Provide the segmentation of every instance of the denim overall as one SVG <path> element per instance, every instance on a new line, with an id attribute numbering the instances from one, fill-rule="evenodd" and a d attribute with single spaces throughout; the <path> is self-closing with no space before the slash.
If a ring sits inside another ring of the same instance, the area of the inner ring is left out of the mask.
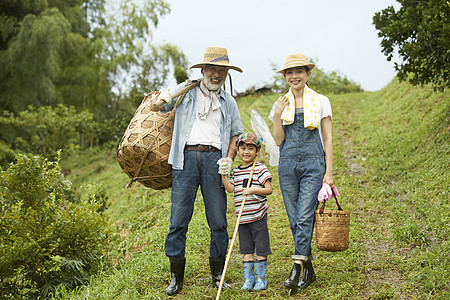
<path id="1" fill-rule="evenodd" d="M 314 213 L 318 205 L 317 195 L 321 187 L 326 168 L 324 152 L 318 129 L 310 130 L 304 127 L 304 119 L 303 108 L 296 109 L 295 119 L 293 124 L 284 126 L 285 134 L 285 138 L 280 147 L 280 156 L 278 169 L 280 186 L 295 245 L 295 251 L 291 258 L 295 260 L 308 260 L 312 259 L 311 244 L 313 233 L 315 217 Z"/>

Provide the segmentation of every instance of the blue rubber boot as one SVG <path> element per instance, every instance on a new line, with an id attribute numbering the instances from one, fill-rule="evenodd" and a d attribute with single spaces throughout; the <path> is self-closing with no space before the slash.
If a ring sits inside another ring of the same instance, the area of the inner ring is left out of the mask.
<path id="1" fill-rule="evenodd" d="M 268 283 L 265 277 L 266 273 L 267 265 L 267 259 L 263 260 L 255 260 L 254 264 L 256 276 L 257 276 L 256 283 L 254 286 L 253 290 L 257 291 L 266 289 Z"/>
<path id="2" fill-rule="evenodd" d="M 255 283 L 255 279 L 254 262 L 252 261 L 245 261 L 243 262 L 244 272 L 244 277 L 245 281 L 243 286 L 241 288 L 242 291 L 251 290 L 252 290 Z"/>

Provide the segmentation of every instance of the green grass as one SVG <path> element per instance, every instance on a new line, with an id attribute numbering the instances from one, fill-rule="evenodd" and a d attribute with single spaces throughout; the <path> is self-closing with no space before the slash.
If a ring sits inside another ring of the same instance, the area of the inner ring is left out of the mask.
<path id="1" fill-rule="evenodd" d="M 394 81 L 381 91 L 339 95 L 327 95 L 332 102 L 335 182 L 341 194 L 340 202 L 344 209 L 351 210 L 350 249 L 334 253 L 319 251 L 313 243 L 314 265 L 318 280 L 306 290 L 295 294 L 294 299 L 444 299 L 449 298 L 449 197 L 449 93 L 435 94 L 427 87 L 419 88 Z M 106 152 L 95 148 L 63 163 L 72 173 L 67 177 L 78 187 L 95 183 L 109 198 L 109 206 L 107 210 L 114 233 L 110 240 L 113 250 L 108 257 L 109 264 L 102 273 L 92 278 L 91 284 L 74 291 L 60 290 L 57 298 L 72 299 L 155 299 L 166 298 L 164 291 L 169 282 L 169 262 L 164 253 L 164 240 L 169 228 L 170 206 L 170 190 L 157 191 L 148 189 L 136 183 L 129 189 L 124 188 L 128 181 L 115 160 L 115 149 Z M 225 278 L 234 288 L 222 291 L 221 299 L 282 299 L 290 296 L 282 285 L 290 270 L 293 244 L 279 187 L 277 168 L 269 167 L 273 177 L 274 193 L 267 198 L 270 209 L 268 222 L 273 253 L 269 258 L 267 274 L 269 285 L 267 291 L 248 293 L 239 291 L 243 282 L 242 265 L 236 241 Z M 204 214 L 204 208 L 200 193 L 197 198 L 194 214 L 189 228 L 186 253 L 187 262 L 183 291 L 174 299 L 215 299 L 217 290 L 208 288 L 210 277 L 208 259 L 209 231 Z M 242 98 L 238 101 L 245 130 L 250 131 L 250 111 L 255 108 L 265 119 L 278 95 L 263 95 Z M 232 195 L 228 195 L 228 217 L 230 239 L 234 231 L 235 221 Z M 269 156 L 262 151 L 259 161 L 269 165 Z M 335 208 L 334 203 L 326 207 Z"/>

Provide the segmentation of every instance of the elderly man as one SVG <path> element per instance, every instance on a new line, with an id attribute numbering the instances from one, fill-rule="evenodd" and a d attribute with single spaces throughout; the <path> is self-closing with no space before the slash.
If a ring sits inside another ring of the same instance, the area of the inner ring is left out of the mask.
<path id="1" fill-rule="evenodd" d="M 238 108 L 235 99 L 222 88 L 229 69 L 243 72 L 239 67 L 230 65 L 227 50 L 219 47 L 208 47 L 205 52 L 203 62 L 194 65 L 189 68 L 201 68 L 202 79 L 198 87 L 190 90 L 176 109 L 174 129 L 168 163 L 172 165 L 173 184 L 171 194 L 171 223 L 165 243 L 165 254 L 170 258 L 171 282 L 164 292 L 169 295 L 175 295 L 181 291 L 184 277 L 186 236 L 189 222 L 192 217 L 197 190 L 200 185 L 205 207 L 206 217 L 210 230 L 210 255 L 209 260 L 212 277 L 212 286 L 219 286 L 228 246 L 228 237 L 226 216 L 227 200 L 225 191 L 221 181 L 221 174 L 226 174 L 230 171 L 232 162 L 236 155 L 235 143 L 239 135 L 244 132 Z M 183 83 L 173 89 L 162 92 L 155 102 L 153 110 L 169 111 L 174 108 L 177 98 L 172 99 L 171 93 L 175 93 L 184 87 Z"/>

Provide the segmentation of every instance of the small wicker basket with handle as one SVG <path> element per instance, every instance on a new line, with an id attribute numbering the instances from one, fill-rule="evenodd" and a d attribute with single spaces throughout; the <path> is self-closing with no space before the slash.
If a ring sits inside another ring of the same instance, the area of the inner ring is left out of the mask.
<path id="1" fill-rule="evenodd" d="M 350 216 L 351 212 L 347 210 L 343 211 L 333 190 L 333 195 L 336 200 L 338 210 L 325 210 L 325 205 L 326 201 L 324 201 L 320 209 L 315 211 L 316 242 L 316 244 L 318 249 L 331 252 L 343 251 L 349 248 L 349 236 Z"/>

